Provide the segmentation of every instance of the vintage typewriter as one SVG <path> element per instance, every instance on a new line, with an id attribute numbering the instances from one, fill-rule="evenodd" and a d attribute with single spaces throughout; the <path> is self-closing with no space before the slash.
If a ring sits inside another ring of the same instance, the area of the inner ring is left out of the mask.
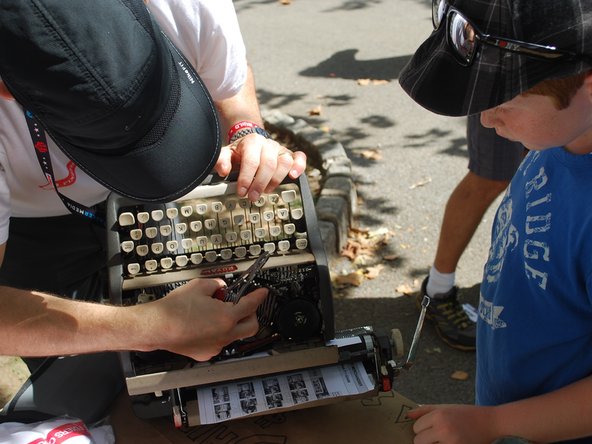
<path id="1" fill-rule="evenodd" d="M 330 276 L 316 217 L 313 199 L 305 176 L 295 180 L 286 180 L 272 193 L 263 195 L 255 202 L 236 196 L 236 183 L 230 178 L 216 180 L 212 177 L 181 199 L 164 204 L 139 202 L 111 194 L 107 207 L 108 245 L 108 262 L 111 302 L 122 306 L 146 303 L 163 296 L 192 278 L 221 277 L 231 286 L 265 254 L 265 261 L 249 285 L 269 287 L 269 295 L 257 314 L 261 328 L 256 336 L 231 344 L 218 356 L 207 362 L 199 362 L 164 351 L 148 352 L 124 352 L 120 354 L 128 391 L 136 414 L 144 418 L 172 415 L 177 426 L 199 424 L 197 389 L 224 382 L 309 368 L 320 368 L 346 361 L 362 361 L 377 390 L 390 390 L 393 377 L 397 369 L 392 357 L 393 340 L 377 337 L 369 326 L 335 333 Z"/>

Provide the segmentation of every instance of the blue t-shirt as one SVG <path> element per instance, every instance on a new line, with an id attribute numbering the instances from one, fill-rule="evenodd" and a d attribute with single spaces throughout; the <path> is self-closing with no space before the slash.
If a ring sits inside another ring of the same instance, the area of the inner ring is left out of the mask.
<path id="1" fill-rule="evenodd" d="M 477 340 L 477 365 L 476 398 L 478 405 L 497 405 L 550 392 L 592 374 L 592 155 L 573 155 L 560 147 L 528 154 L 514 177 L 498 210 L 493 224 L 491 246 L 481 286 Z"/>

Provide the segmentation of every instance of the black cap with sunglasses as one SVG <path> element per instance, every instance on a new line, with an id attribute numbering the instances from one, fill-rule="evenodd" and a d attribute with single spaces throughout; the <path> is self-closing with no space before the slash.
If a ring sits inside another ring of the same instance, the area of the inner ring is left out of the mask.
<path id="1" fill-rule="evenodd" d="M 419 48 L 402 72 L 399 80 L 402 87 L 417 103 L 438 114 L 456 116 L 474 114 L 508 101 L 546 79 L 566 77 L 592 69 L 592 0 L 432 0 L 433 33 Z"/>

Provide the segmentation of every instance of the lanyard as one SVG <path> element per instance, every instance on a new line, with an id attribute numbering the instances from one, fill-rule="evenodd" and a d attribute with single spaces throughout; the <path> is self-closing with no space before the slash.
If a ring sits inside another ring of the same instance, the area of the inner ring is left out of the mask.
<path id="1" fill-rule="evenodd" d="M 47 179 L 53 186 L 56 192 L 68 210 L 74 214 L 84 217 L 101 226 L 105 226 L 105 222 L 103 217 L 97 213 L 96 209 L 85 206 L 69 198 L 61 193 L 56 185 L 47 142 L 46 134 L 34 116 L 30 111 L 25 111 L 25 118 L 31 137 L 34 149 L 38 159 L 40 166 Z"/>

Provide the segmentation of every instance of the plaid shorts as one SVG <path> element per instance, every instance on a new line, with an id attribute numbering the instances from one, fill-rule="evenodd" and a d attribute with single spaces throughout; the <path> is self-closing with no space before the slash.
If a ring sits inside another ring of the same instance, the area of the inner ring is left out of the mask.
<path id="1" fill-rule="evenodd" d="M 479 176 L 488 179 L 510 181 L 521 162 L 526 152 L 526 148 L 520 143 L 510 141 L 497 135 L 494 129 L 483 127 L 480 122 L 479 114 L 467 116 L 467 139 L 469 155 L 469 163 L 468 167 L 470 171 Z"/>

